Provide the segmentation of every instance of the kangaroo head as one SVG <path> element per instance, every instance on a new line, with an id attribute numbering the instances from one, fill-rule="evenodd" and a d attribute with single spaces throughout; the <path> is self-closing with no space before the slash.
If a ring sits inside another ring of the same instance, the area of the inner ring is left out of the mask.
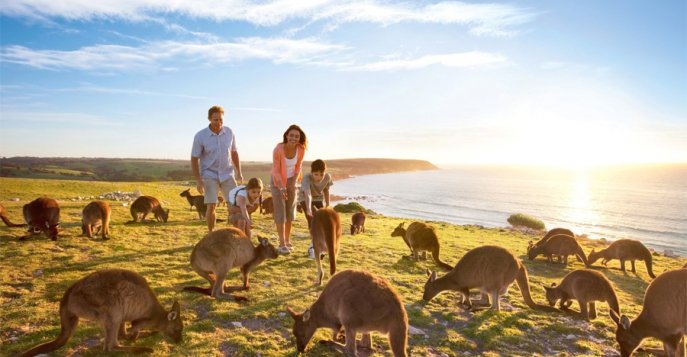
<path id="1" fill-rule="evenodd" d="M 428 301 L 429 301 L 437 295 L 439 291 L 434 285 L 435 279 L 436 281 L 437 276 L 436 272 L 428 270 L 426 272 L 428 276 L 428 279 L 424 287 L 423 298 L 423 300 Z"/>
<path id="2" fill-rule="evenodd" d="M 527 253 L 529 261 L 530 260 L 534 260 L 535 258 L 538 254 L 539 248 L 533 246 L 532 248 L 528 249 Z"/>
<path id="3" fill-rule="evenodd" d="M 189 189 L 182 191 L 180 194 L 181 197 L 185 197 L 190 196 L 190 187 Z"/>
<path id="4" fill-rule="evenodd" d="M 596 252 L 595 249 L 592 249 L 587 258 L 590 265 L 597 261 L 600 257 L 600 256 L 599 252 Z"/>
<path id="5" fill-rule="evenodd" d="M 392 237 L 399 236 L 403 237 L 405 235 L 406 231 L 404 228 L 404 221 L 397 226 L 391 234 Z"/>
<path id="6" fill-rule="evenodd" d="M 350 227 L 350 231 L 351 235 L 353 235 L 357 233 L 358 233 L 358 226 L 357 226 L 353 224 L 351 224 Z"/>
<path id="7" fill-rule="evenodd" d="M 170 338 L 177 343 L 181 341 L 182 339 L 183 322 L 180 313 L 180 306 L 178 301 L 174 301 L 173 305 L 170 311 L 166 315 L 163 323 L 162 324 L 161 332 Z"/>
<path id="8" fill-rule="evenodd" d="M 622 315 L 619 317 L 612 309 L 609 310 L 610 316 L 617 326 L 616 333 L 616 339 L 620 348 L 620 353 L 622 357 L 629 357 L 638 347 L 641 341 L 642 340 L 633 334 L 631 322 L 626 315 Z"/>
<path id="9" fill-rule="evenodd" d="M 161 211 L 160 215 L 164 223 L 165 221 L 165 224 L 168 220 L 169 214 L 169 209 L 165 209 L 167 210 L 159 210 Z"/>
<path id="10" fill-rule="evenodd" d="M 529 252 L 534 246 L 534 244 L 532 240 L 531 239 L 528 243 L 527 251 Z"/>
<path id="11" fill-rule="evenodd" d="M 258 236 L 259 245 L 258 246 L 258 254 L 266 259 L 276 259 L 279 255 L 274 245 L 270 243 L 268 238 Z"/>
<path id="12" fill-rule="evenodd" d="M 314 322 L 311 318 L 311 313 L 310 309 L 306 309 L 301 315 L 297 313 L 289 307 L 287 305 L 287 310 L 294 320 L 294 323 L 292 331 L 296 339 L 297 349 L 300 352 L 304 352 L 306 347 L 308 343 L 312 337 L 317 327 Z"/>
<path id="13" fill-rule="evenodd" d="M 550 287 L 548 287 L 544 285 L 544 288 L 546 292 L 546 298 L 548 301 L 550 306 L 554 306 L 555 304 L 560 298 L 558 289 L 556 287 L 556 282 L 552 283 Z"/>

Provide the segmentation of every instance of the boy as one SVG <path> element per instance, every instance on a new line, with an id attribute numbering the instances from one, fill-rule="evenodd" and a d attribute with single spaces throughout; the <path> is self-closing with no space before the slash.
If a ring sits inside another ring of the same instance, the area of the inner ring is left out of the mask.
<path id="1" fill-rule="evenodd" d="M 304 175 L 299 193 L 300 195 L 299 203 L 305 214 L 308 222 L 308 226 L 310 229 L 313 211 L 317 209 L 330 206 L 330 194 L 329 189 L 333 182 L 329 173 L 325 173 L 326 165 L 323 160 L 318 159 L 311 163 L 311 173 Z"/>

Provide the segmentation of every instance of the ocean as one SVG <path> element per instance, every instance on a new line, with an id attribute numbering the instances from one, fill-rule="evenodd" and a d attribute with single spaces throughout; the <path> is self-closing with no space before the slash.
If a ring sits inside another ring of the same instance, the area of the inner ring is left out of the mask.
<path id="1" fill-rule="evenodd" d="M 687 165 L 669 165 L 665 166 L 631 166 L 584 170 L 564 170 L 518 167 L 462 167 L 429 171 L 368 175 L 336 181 L 331 190 L 332 194 L 345 197 L 345 201 L 355 201 L 383 215 L 441 221 L 457 224 L 476 224 L 488 227 L 508 227 L 507 218 L 514 213 L 524 213 L 542 220 L 548 229 L 559 227 L 569 228 L 578 235 L 586 234 L 591 239 L 604 238 L 611 241 L 623 238 L 636 239 L 662 253 L 668 249 L 681 256 L 687 256 Z"/>

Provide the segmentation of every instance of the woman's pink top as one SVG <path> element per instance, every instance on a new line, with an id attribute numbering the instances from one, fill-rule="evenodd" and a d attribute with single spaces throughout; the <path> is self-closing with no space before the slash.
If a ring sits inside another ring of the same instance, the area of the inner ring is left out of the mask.
<path id="1" fill-rule="evenodd" d="M 273 164 L 271 174 L 274 185 L 279 188 L 286 188 L 287 177 L 286 168 L 285 143 L 278 143 L 273 152 Z M 294 172 L 298 172 L 297 182 L 301 182 L 302 174 L 301 170 L 303 158 L 305 153 L 305 149 L 301 144 L 297 144 L 298 148 L 297 153 L 297 160 Z"/>

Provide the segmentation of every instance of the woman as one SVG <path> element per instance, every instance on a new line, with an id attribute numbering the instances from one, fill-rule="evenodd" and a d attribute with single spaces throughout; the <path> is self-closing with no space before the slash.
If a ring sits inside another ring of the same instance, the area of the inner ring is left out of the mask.
<path id="1" fill-rule="evenodd" d="M 296 184 L 300 182 L 301 178 L 301 168 L 304 155 L 307 148 L 307 139 L 305 134 L 299 126 L 295 125 L 291 125 L 283 134 L 283 141 L 276 146 L 273 152 L 273 165 L 271 175 L 271 191 L 273 199 L 274 211 L 274 218 L 280 245 L 278 251 L 283 254 L 289 254 L 293 249 L 290 239 L 291 228 L 296 212 Z"/>

